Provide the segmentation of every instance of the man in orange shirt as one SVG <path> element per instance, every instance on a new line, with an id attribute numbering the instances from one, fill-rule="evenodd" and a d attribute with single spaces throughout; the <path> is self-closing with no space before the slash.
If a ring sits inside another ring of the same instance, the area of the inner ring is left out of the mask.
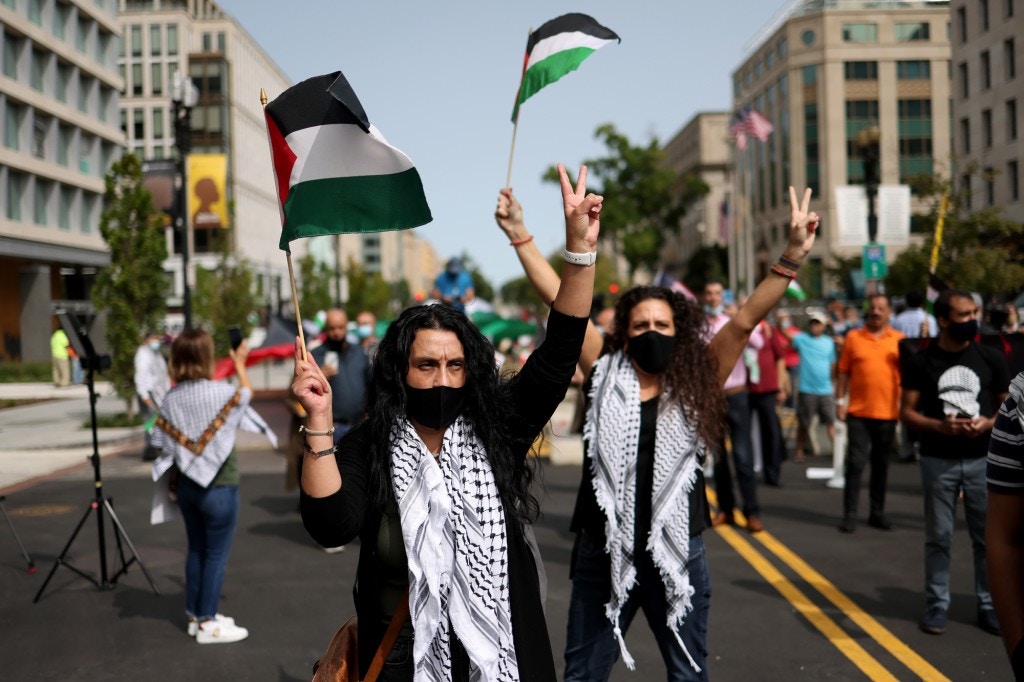
<path id="1" fill-rule="evenodd" d="M 838 365 L 837 394 L 837 418 L 847 423 L 848 447 L 845 462 L 845 480 L 843 502 L 843 518 L 838 530 L 845 533 L 854 533 L 862 473 L 869 460 L 871 466 L 869 495 L 870 503 L 868 525 L 883 530 L 891 530 L 893 526 L 884 515 L 884 509 L 889 455 L 894 439 L 899 412 L 900 376 L 898 342 L 905 336 L 888 325 L 892 309 L 887 295 L 871 295 L 864 326 L 850 331 L 846 337 Z"/>

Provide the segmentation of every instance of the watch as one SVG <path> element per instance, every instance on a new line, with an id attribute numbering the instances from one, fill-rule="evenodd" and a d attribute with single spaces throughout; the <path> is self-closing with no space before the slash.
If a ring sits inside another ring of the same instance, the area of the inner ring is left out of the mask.
<path id="1" fill-rule="evenodd" d="M 587 267 L 594 265 L 596 263 L 597 257 L 596 251 L 592 252 L 585 252 L 581 253 L 569 251 L 563 247 L 562 252 L 562 257 L 566 262 L 577 265 Z"/>

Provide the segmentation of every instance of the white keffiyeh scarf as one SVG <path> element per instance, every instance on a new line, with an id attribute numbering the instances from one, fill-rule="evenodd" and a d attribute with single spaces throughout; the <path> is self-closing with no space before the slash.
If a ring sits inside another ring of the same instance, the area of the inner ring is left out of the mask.
<path id="1" fill-rule="evenodd" d="M 401 526 L 410 575 L 409 603 L 415 635 L 414 644 L 415 680 L 451 681 L 451 633 L 455 632 L 470 658 L 470 681 L 514 681 L 519 679 L 512 633 L 507 539 L 503 506 L 484 448 L 468 422 L 461 417 L 448 428 L 436 461 L 408 421 L 403 420 L 393 428 L 391 456 L 392 480 L 401 516 Z"/>
<path id="2" fill-rule="evenodd" d="M 1017 410 L 1016 416 L 1020 424 L 1022 429 L 1024 429 L 1024 372 L 1021 372 L 1012 380 L 1008 390 L 1009 394 L 1013 397 L 1016 402 Z"/>
<path id="3" fill-rule="evenodd" d="M 633 559 L 635 540 L 636 461 L 639 444 L 641 413 L 639 380 L 630 360 L 620 351 L 600 358 L 595 365 L 584 432 L 597 500 L 606 518 L 607 549 L 611 562 L 612 597 L 605 609 L 618 641 L 623 660 L 630 669 L 635 669 L 635 662 L 627 651 L 619 621 L 620 612 L 636 582 L 636 570 Z M 686 569 L 690 536 L 690 495 L 697 481 L 700 455 L 705 447 L 694 426 L 676 402 L 663 395 L 659 402 L 653 463 L 652 520 L 646 547 L 665 584 L 668 625 L 695 670 L 700 670 L 678 634 L 678 628 L 692 609 L 693 589 Z"/>

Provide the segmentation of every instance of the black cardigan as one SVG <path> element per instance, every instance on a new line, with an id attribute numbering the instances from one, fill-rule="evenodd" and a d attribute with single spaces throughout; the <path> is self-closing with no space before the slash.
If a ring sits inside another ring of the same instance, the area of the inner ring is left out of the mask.
<path id="1" fill-rule="evenodd" d="M 354 596 L 360 625 L 359 648 L 361 675 L 365 673 L 384 634 L 388 614 L 381 613 L 379 594 L 381 572 L 377 556 L 377 538 L 384 509 L 371 506 L 367 485 L 366 454 L 369 450 L 369 430 L 365 424 L 344 435 L 336 457 L 343 482 L 341 490 L 326 498 L 314 498 L 302 492 L 300 502 L 303 523 L 314 540 L 326 547 L 340 546 L 360 537 L 360 552 Z M 497 414 L 516 415 L 510 426 L 513 457 L 525 458 L 534 440 L 564 398 L 579 358 L 586 326 L 586 318 L 575 318 L 551 310 L 545 340 L 511 381 L 510 405 L 494 406 Z M 537 566 L 518 518 L 505 509 L 508 540 L 509 582 L 513 634 L 521 681 L 556 681 L 554 661 L 540 594 Z M 454 679 L 465 679 L 469 675 L 463 652 L 453 652 L 453 661 L 461 661 L 462 665 L 453 665 Z"/>

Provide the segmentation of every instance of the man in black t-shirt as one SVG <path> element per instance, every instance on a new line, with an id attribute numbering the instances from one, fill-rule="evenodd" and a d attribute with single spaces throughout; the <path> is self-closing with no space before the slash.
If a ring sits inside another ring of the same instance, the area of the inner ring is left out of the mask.
<path id="1" fill-rule="evenodd" d="M 921 438 L 921 469 L 926 521 L 925 563 L 926 610 L 919 623 L 921 630 L 933 634 L 944 633 L 950 600 L 949 575 L 951 544 L 958 496 L 962 493 L 968 529 L 973 545 L 978 625 L 988 632 L 999 635 L 1000 627 L 994 611 L 986 574 L 985 531 L 987 498 L 985 473 L 989 437 L 999 405 L 1005 396 L 1010 377 L 1006 359 L 994 349 L 974 343 L 977 334 L 976 305 L 968 291 L 946 290 L 936 302 L 933 310 L 940 330 L 937 340 L 910 358 L 903 372 L 901 418 L 907 428 L 918 431 Z"/>

